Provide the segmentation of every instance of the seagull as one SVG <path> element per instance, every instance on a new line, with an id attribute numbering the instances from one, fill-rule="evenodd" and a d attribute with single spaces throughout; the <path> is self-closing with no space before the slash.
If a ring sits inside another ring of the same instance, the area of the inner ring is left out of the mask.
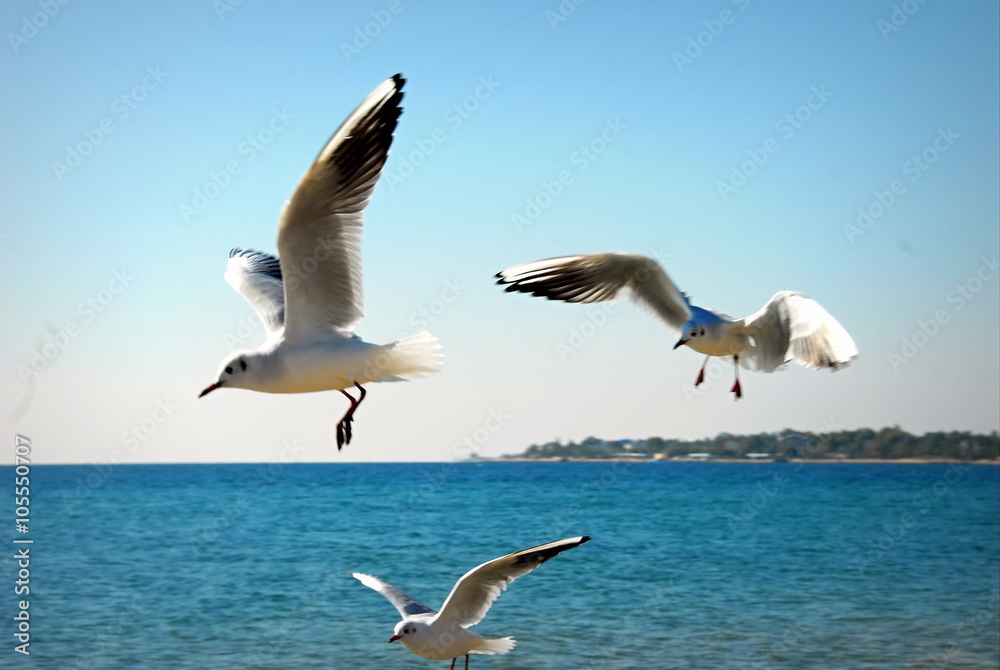
<path id="1" fill-rule="evenodd" d="M 338 450 L 351 441 L 353 415 L 366 395 L 365 382 L 407 380 L 437 372 L 443 361 L 440 343 L 426 330 L 388 345 L 374 345 L 353 334 L 363 315 L 360 247 L 364 209 L 369 201 L 387 157 L 401 109 L 403 78 L 397 74 L 377 87 L 340 125 L 303 177 L 280 215 L 277 245 L 280 257 L 253 250 L 232 249 L 224 278 L 251 305 L 263 323 L 266 340 L 257 350 L 235 351 L 222 362 L 216 380 L 199 394 L 199 398 L 219 388 L 240 388 L 269 393 L 302 393 L 338 389 L 351 404 L 335 430 Z M 346 389 L 354 387 L 359 394 L 356 400 Z"/>
<path id="2" fill-rule="evenodd" d="M 433 660 L 452 660 L 451 670 L 454 670 L 458 657 L 465 656 L 465 669 L 469 668 L 469 654 L 506 654 L 515 647 L 514 637 L 486 638 L 466 629 L 483 620 L 492 604 L 514 579 L 532 571 L 544 562 L 562 552 L 589 541 L 590 537 L 582 536 L 561 540 L 518 551 L 484 563 L 466 573 L 455 585 L 439 612 L 428 607 L 409 594 L 371 575 L 354 572 L 352 576 L 381 594 L 391 602 L 403 618 L 396 626 L 388 642 L 400 641 L 407 650 L 419 656 Z"/>
<path id="3" fill-rule="evenodd" d="M 630 298 L 662 319 L 673 330 L 681 333 L 673 349 L 685 345 L 707 356 L 694 383 L 696 387 L 704 381 L 705 366 L 710 358 L 733 356 L 735 380 L 731 390 L 737 400 L 743 396 L 738 372 L 740 363 L 754 371 L 773 372 L 792 360 L 811 369 L 828 368 L 835 370 L 846 365 L 858 355 L 858 348 L 843 326 L 815 301 L 795 291 L 779 291 L 758 311 L 742 319 L 733 319 L 723 314 L 696 306 L 679 290 L 656 260 L 633 253 L 601 253 L 546 259 L 514 266 L 496 274 L 498 284 L 506 285 L 506 291 L 516 291 L 567 302 L 588 303 L 614 301 Z"/>

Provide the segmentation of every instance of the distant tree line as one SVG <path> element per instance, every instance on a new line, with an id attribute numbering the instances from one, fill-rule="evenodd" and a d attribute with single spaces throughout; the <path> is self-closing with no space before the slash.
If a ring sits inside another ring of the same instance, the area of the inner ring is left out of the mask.
<path id="1" fill-rule="evenodd" d="M 816 459 L 875 459 L 942 458 L 960 460 L 1000 459 L 1000 435 L 995 431 L 988 435 L 954 431 L 929 433 L 919 436 L 903 431 L 897 426 L 879 430 L 861 429 L 821 433 L 801 432 L 787 429 L 777 433 L 762 433 L 751 435 L 737 435 L 721 433 L 715 437 L 696 440 L 683 440 L 654 437 L 644 439 L 611 441 L 590 437 L 580 442 L 563 443 L 559 441 L 530 446 L 520 457 L 527 458 L 610 458 L 626 454 L 661 455 L 665 457 L 685 456 L 692 453 L 706 453 L 719 458 L 745 458 L 750 454 L 768 454 L 777 460 L 793 458 Z"/>

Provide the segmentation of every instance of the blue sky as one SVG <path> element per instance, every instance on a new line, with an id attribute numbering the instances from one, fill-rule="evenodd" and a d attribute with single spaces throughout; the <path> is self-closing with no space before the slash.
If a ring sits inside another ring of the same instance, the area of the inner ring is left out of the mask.
<path id="1" fill-rule="evenodd" d="M 4 173 L 0 253 L 6 319 L 0 338 L 6 430 L 31 437 L 38 462 L 306 461 L 450 460 L 474 451 L 494 456 L 553 439 L 714 436 L 719 433 L 899 426 L 912 432 L 998 429 L 1000 400 L 997 5 L 993 2 L 639 2 L 411 3 L 404 0 L 346 3 L 294 2 L 57 3 L 9 2 L 1 9 Z M 332 432 L 347 403 L 338 393 L 274 396 L 234 390 L 196 399 L 233 346 L 255 348 L 264 338 L 249 308 L 222 278 L 230 247 L 275 251 L 276 218 L 297 181 L 340 121 L 380 82 L 398 71 L 406 77 L 404 109 L 390 157 L 367 214 L 363 246 L 367 314 L 358 334 L 384 343 L 426 327 L 442 340 L 447 361 L 439 376 L 404 384 L 376 384 L 357 415 L 354 443 L 337 455 Z M 837 374 L 801 369 L 743 376 L 745 398 L 733 403 L 729 363 L 709 367 L 710 384 L 691 390 L 702 356 L 673 346 L 674 338 L 661 324 L 628 303 L 611 308 L 559 304 L 502 292 L 491 276 L 505 267 L 537 258 L 600 251 L 632 251 L 656 256 L 697 303 L 740 317 L 754 312 L 778 289 L 799 290 L 822 303 L 855 337 L 862 357 Z"/>

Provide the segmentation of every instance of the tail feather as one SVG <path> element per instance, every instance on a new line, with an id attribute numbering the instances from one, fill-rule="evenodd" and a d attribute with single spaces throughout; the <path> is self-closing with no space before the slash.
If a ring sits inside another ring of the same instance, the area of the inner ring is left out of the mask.
<path id="1" fill-rule="evenodd" d="M 476 641 L 476 646 L 470 650 L 470 653 L 490 655 L 505 654 L 514 649 L 516 642 L 512 636 L 498 638 L 482 638 Z"/>
<path id="2" fill-rule="evenodd" d="M 423 331 L 391 344 L 377 347 L 378 352 L 374 359 L 379 372 L 378 381 L 396 381 L 414 379 L 436 373 L 443 365 L 443 349 L 437 338 L 427 331 Z"/>

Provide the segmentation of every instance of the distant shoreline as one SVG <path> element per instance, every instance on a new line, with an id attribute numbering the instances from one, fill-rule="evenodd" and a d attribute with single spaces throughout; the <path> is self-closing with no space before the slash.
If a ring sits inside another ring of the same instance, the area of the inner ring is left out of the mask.
<path id="1" fill-rule="evenodd" d="M 609 462 L 624 463 L 751 463 L 831 464 L 943 464 L 960 463 L 964 465 L 1000 465 L 1000 459 L 995 460 L 983 459 L 965 461 L 938 457 L 924 458 L 878 459 L 790 459 L 757 458 L 753 459 L 716 457 L 710 458 L 697 458 L 677 457 L 656 459 L 652 458 L 566 458 L 562 457 L 540 458 L 517 457 L 503 458 L 484 457 L 463 461 L 474 463 L 534 462 L 541 463 L 605 463 Z"/>

